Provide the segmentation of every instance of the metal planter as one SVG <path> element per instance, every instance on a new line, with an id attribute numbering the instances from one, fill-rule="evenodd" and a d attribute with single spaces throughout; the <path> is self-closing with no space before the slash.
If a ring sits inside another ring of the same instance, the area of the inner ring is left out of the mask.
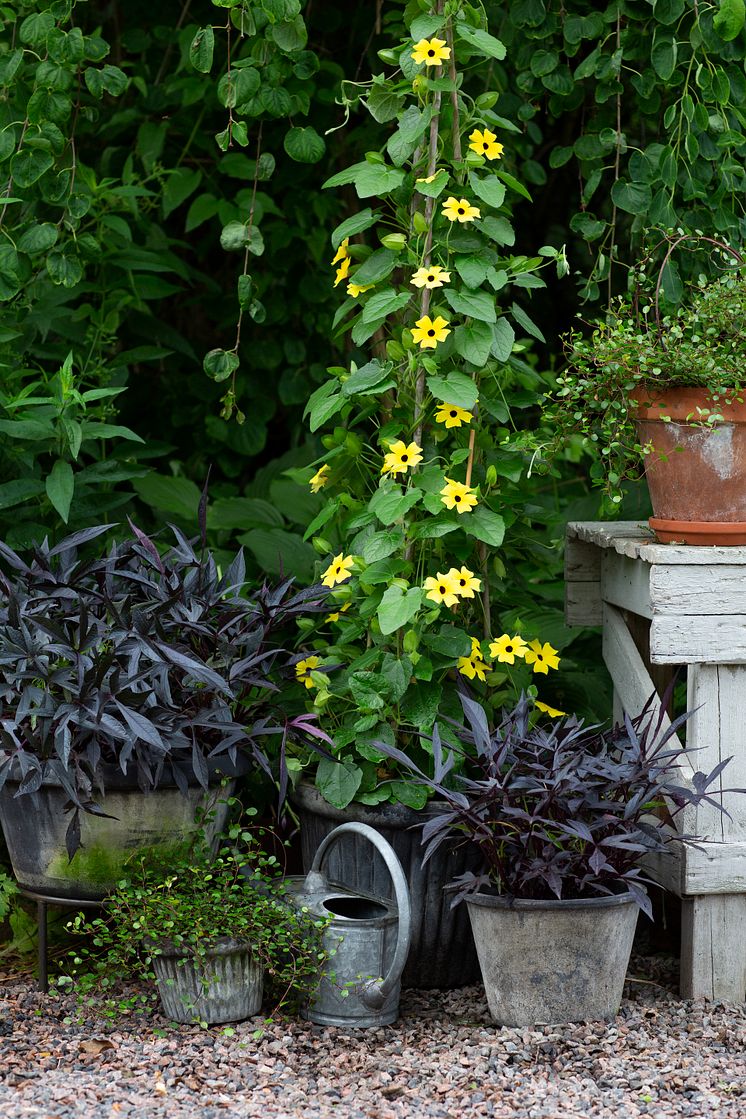
<path id="1" fill-rule="evenodd" d="M 263 988 L 263 969 L 254 962 L 249 947 L 244 943 L 228 938 L 222 938 L 208 951 L 204 960 L 197 961 L 171 946 L 161 945 L 159 954 L 153 954 L 153 967 L 165 1016 L 178 1023 L 206 1022 L 210 1025 L 241 1021 L 257 1014 L 261 1007 Z"/>
<path id="2" fill-rule="evenodd" d="M 372 826 L 392 847 L 403 868 L 410 894 L 412 925 L 409 958 L 402 977 L 402 986 L 420 989 L 451 989 L 479 982 L 480 972 L 468 915 L 463 904 L 451 910 L 451 895 L 443 891 L 455 876 L 476 868 L 478 859 L 468 847 L 445 843 L 423 867 L 421 849 L 421 827 L 428 818 L 442 810 L 437 802 L 432 802 L 420 812 L 401 805 L 382 805 L 375 808 L 354 804 L 340 810 L 329 805 L 314 786 L 302 783 L 295 791 L 294 802 L 300 818 L 303 865 L 306 872 L 310 869 L 317 849 L 328 834 L 340 823 L 356 821 Z M 383 859 L 362 839 L 352 836 L 348 842 L 330 853 L 325 869 L 330 880 L 343 883 L 353 890 L 393 900 L 392 885 Z"/>

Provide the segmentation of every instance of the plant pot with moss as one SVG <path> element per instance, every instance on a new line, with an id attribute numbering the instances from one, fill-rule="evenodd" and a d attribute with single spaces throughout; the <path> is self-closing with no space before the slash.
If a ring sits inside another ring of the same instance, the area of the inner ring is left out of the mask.
<path id="1" fill-rule="evenodd" d="M 278 639 L 283 627 L 305 612 L 320 608 L 324 595 L 316 587 L 294 595 L 288 583 L 243 597 L 244 567 L 240 552 L 221 577 L 211 554 L 195 551 L 177 530 L 175 544 L 161 553 L 154 542 L 138 531 L 102 555 L 90 545 L 112 525 L 80 532 L 53 547 L 43 543 L 28 561 L 0 543 L 0 697 L 4 714 L 0 736 L 0 819 L 18 884 L 44 895 L 89 899 L 102 898 L 122 875 L 127 860 L 140 849 L 173 847 L 196 830 L 205 814 L 221 825 L 219 783 L 253 771 L 286 779 L 282 759 L 289 744 L 300 741 L 313 747 L 326 739 L 310 715 L 274 702 L 288 657 Z"/>

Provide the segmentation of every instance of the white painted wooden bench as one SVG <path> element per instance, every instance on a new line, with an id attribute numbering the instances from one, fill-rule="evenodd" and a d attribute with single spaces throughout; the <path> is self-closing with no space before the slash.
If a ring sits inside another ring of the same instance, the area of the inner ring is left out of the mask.
<path id="1" fill-rule="evenodd" d="M 687 709 L 695 711 L 686 724 L 686 747 L 681 746 L 681 775 L 684 782 L 697 770 L 708 772 L 722 759 L 733 756 L 720 779 L 720 788 L 746 788 L 746 547 L 695 547 L 657 544 L 647 526 L 636 522 L 580 522 L 568 524 L 565 560 L 566 618 L 570 626 L 603 626 L 603 657 L 614 684 L 614 719 L 624 710 L 636 715 L 654 690 L 660 694 L 669 665 L 686 666 Z M 746 794 L 733 793 L 722 796 L 729 817 L 706 805 L 686 810 L 678 819 L 682 831 L 704 837 L 702 844 L 681 846 L 679 855 L 658 863 L 654 872 L 659 881 L 682 898 L 681 995 L 742 1002 L 746 997 Z"/>

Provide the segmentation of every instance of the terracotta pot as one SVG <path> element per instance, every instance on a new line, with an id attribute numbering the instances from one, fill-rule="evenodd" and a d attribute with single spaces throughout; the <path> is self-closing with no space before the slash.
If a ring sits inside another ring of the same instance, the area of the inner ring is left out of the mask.
<path id="1" fill-rule="evenodd" d="M 634 413 L 641 445 L 651 444 L 653 449 L 646 458 L 645 468 L 654 514 L 649 522 L 659 541 L 706 545 L 746 545 L 746 403 L 713 402 L 705 389 L 693 387 L 675 387 L 662 390 L 658 387 L 650 390 L 638 389 L 629 400 Z M 698 425 L 697 420 L 714 410 L 723 416 L 723 422 L 710 427 Z"/>

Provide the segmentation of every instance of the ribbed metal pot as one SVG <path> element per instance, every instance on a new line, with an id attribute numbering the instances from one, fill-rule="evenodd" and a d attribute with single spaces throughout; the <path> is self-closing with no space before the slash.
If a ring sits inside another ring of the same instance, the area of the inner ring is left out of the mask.
<path id="1" fill-rule="evenodd" d="M 630 894 L 566 900 L 520 900 L 480 893 L 467 897 L 465 905 L 471 918 L 490 1014 L 500 1026 L 527 1026 L 613 1019 L 619 1009 L 639 911 L 638 906 Z"/>
<path id="2" fill-rule="evenodd" d="M 426 820 L 445 808 L 437 802 L 432 802 L 420 812 L 400 804 L 370 807 L 352 803 L 346 809 L 337 809 L 327 803 L 315 787 L 302 782 L 296 790 L 293 799 L 300 818 L 303 870 L 310 870 L 315 853 L 325 836 L 341 823 L 353 820 L 369 825 L 379 832 L 394 849 L 407 879 L 411 904 L 411 947 L 402 978 L 402 986 L 420 989 L 451 989 L 479 982 L 480 972 L 467 910 L 463 904 L 451 910 L 451 895 L 443 891 L 455 876 L 476 868 L 477 858 L 467 847 L 445 844 L 422 866 L 421 829 Z M 325 868 L 328 879 L 350 889 L 393 900 L 391 881 L 382 858 L 362 839 L 351 835 L 348 842 L 331 851 Z"/>
<path id="3" fill-rule="evenodd" d="M 160 953 L 153 956 L 153 966 L 164 1013 L 169 1019 L 181 1023 L 203 1021 L 211 1025 L 241 1021 L 257 1014 L 261 1007 L 263 988 L 263 969 L 254 962 L 247 944 L 228 938 L 221 938 L 199 963 L 171 946 L 162 944 Z"/>

